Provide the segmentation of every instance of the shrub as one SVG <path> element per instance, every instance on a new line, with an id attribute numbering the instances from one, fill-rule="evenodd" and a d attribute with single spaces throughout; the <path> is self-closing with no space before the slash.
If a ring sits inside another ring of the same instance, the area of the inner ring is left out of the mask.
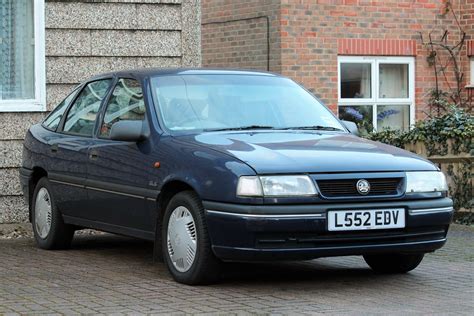
<path id="1" fill-rule="evenodd" d="M 438 117 L 432 117 L 422 121 L 418 121 L 412 129 L 406 132 L 402 132 L 395 130 L 387 129 L 369 134 L 366 138 L 404 148 L 405 144 L 412 144 L 418 142 L 422 142 L 427 146 L 428 155 L 447 155 L 449 150 L 448 145 L 448 140 L 452 140 L 452 145 L 451 154 L 457 155 L 462 152 L 474 153 L 473 141 L 474 135 L 474 116 L 466 111 L 452 105 L 446 112 Z"/>

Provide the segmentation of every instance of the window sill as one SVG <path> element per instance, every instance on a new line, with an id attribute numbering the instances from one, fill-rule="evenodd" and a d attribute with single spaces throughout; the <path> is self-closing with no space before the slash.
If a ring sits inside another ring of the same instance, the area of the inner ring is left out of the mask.
<path id="1" fill-rule="evenodd" d="M 14 101 L 4 101 L 0 100 L 0 113 L 5 112 L 46 112 L 47 110 L 45 104 L 33 101 L 24 100 Z"/>

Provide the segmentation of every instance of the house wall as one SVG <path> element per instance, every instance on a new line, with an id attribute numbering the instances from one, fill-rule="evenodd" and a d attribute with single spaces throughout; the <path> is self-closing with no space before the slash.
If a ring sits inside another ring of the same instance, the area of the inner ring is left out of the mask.
<path id="1" fill-rule="evenodd" d="M 277 0 L 263 2 L 273 9 L 265 12 L 272 15 L 271 33 L 273 64 L 279 67 L 270 67 L 271 71 L 279 72 L 301 83 L 324 101 L 337 114 L 337 87 L 338 83 L 337 64 L 337 56 L 346 55 L 339 50 L 343 39 L 389 40 L 393 43 L 414 43 L 415 54 L 409 52 L 398 55 L 415 56 L 415 93 L 416 119 L 422 119 L 429 110 L 426 105 L 429 93 L 434 87 L 434 74 L 427 61 L 427 49 L 422 45 L 420 33 L 427 42 L 430 30 L 445 28 L 449 30 L 448 42 L 453 42 L 460 36 L 456 23 L 451 13 L 443 14 L 446 2 L 442 0 L 386 0 L 382 1 L 362 0 Z M 210 28 L 203 25 L 203 66 L 226 66 L 262 69 L 263 61 L 257 64 L 252 60 L 241 59 L 257 45 L 249 34 L 262 34 L 263 30 L 254 27 L 254 33 L 249 32 L 249 24 L 235 25 L 226 29 Z M 232 1 L 216 0 L 204 0 L 203 5 L 203 22 L 215 19 L 232 19 L 238 17 L 246 17 L 262 13 L 262 1 L 246 1 L 243 5 L 232 4 Z M 474 0 L 452 0 L 457 17 L 461 19 L 469 38 L 473 36 L 473 14 Z M 467 76 L 468 70 L 465 51 L 463 57 L 463 68 Z M 452 87 L 454 81 L 451 73 L 447 73 L 448 81 Z M 398 53 L 380 53 L 394 56 Z M 441 35 L 434 31 L 433 37 Z M 448 88 L 442 81 L 442 88 Z"/>
<path id="2" fill-rule="evenodd" d="M 49 111 L 62 100 L 75 85 L 93 75 L 98 73 L 122 69 L 145 67 L 196 67 L 201 65 L 200 38 L 200 0 L 130 0 L 58 1 L 46 0 L 45 16 L 46 34 L 46 73 L 47 107 Z M 22 141 L 28 128 L 42 119 L 46 113 L 30 113 L 20 112 L 0 113 L 0 223 L 22 222 L 27 220 L 27 207 L 24 203 L 18 177 L 18 169 L 21 163 Z"/>
<path id="3" fill-rule="evenodd" d="M 204 66 L 232 68 L 245 68 L 263 70 L 268 70 L 268 60 L 271 71 L 280 72 L 279 18 L 280 14 L 280 2 L 273 0 L 243 0 L 239 1 L 225 0 L 202 0 L 202 57 Z M 270 47 L 267 46 L 270 41 Z"/>
<path id="4" fill-rule="evenodd" d="M 425 117 L 424 112 L 429 111 L 426 104 L 430 92 L 434 87 L 435 80 L 432 68 L 428 65 L 426 48 L 421 44 L 420 33 L 427 42 L 430 30 L 446 28 L 449 30 L 448 42 L 453 42 L 459 35 L 455 20 L 450 13 L 444 14 L 445 2 L 438 0 L 392 0 L 380 1 L 358 0 L 332 1 L 304 1 L 283 1 L 281 22 L 282 65 L 282 73 L 291 77 L 302 83 L 324 100 L 333 111 L 337 112 L 337 76 L 338 39 L 346 38 L 367 39 L 414 40 L 416 44 L 415 69 L 415 94 L 416 118 L 421 119 Z M 461 2 L 456 0 L 452 1 L 456 14 L 460 17 L 462 13 Z M 453 78 L 448 73 L 448 81 L 453 85 Z M 439 32 L 434 32 L 433 37 L 440 36 Z"/>

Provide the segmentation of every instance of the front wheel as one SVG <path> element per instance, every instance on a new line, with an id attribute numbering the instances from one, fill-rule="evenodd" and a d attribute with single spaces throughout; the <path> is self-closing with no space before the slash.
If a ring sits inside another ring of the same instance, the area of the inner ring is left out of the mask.
<path id="1" fill-rule="evenodd" d="M 35 240 L 39 248 L 51 250 L 52 249 L 64 249 L 69 247 L 73 238 L 74 232 L 74 227 L 70 225 L 65 224 L 63 220 L 62 215 L 56 206 L 50 184 L 47 178 L 44 177 L 39 180 L 34 191 L 32 203 L 32 223 Z"/>
<path id="2" fill-rule="evenodd" d="M 166 208 L 163 221 L 162 242 L 163 253 L 167 267 L 174 279 L 178 282 L 192 285 L 213 283 L 219 278 L 220 270 L 220 262 L 213 254 L 206 224 L 203 206 L 198 196 L 192 191 L 184 191 L 177 194 L 171 199 Z"/>
<path id="3" fill-rule="evenodd" d="M 385 255 L 381 254 L 379 255 L 365 255 L 364 259 L 369 266 L 376 272 L 381 273 L 406 273 L 416 268 L 421 262 L 425 254 L 387 254 Z"/>

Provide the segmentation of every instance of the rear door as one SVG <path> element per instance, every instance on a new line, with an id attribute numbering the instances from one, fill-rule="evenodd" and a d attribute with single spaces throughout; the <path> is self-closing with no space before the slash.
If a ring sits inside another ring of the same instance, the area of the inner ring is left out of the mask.
<path id="1" fill-rule="evenodd" d="M 49 142 L 51 152 L 52 162 L 48 169 L 48 177 L 50 178 L 55 194 L 57 204 L 64 216 L 81 217 L 86 216 L 88 211 L 89 203 L 85 186 L 87 174 L 88 150 L 89 146 L 93 143 L 93 133 L 96 123 L 96 119 L 101 103 L 107 92 L 112 82 L 111 78 L 98 80 L 86 84 L 69 107 L 66 113 L 66 117 L 61 120 L 61 124 L 58 127 L 56 137 Z M 53 119 L 57 122 L 57 117 Z"/>
<path id="2" fill-rule="evenodd" d="M 141 120 L 146 122 L 146 109 L 143 96 L 143 92 L 139 81 L 128 78 L 119 78 L 106 102 L 99 128 L 97 140 L 89 149 L 88 173 L 87 188 L 89 197 L 93 203 L 93 211 L 94 220 L 107 224 L 111 230 L 143 238 L 153 238 L 153 229 L 152 210 L 147 207 L 147 201 L 155 201 L 158 192 L 149 187 L 149 172 L 153 167 L 150 146 L 150 142 L 146 140 L 140 143 L 110 140 L 110 131 L 113 124 L 121 120 Z"/>

